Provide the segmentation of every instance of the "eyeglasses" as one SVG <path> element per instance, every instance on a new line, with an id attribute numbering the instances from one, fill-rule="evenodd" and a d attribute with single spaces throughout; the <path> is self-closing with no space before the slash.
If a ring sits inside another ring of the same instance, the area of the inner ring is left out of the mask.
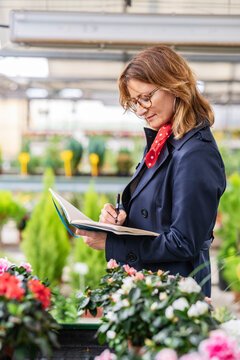
<path id="1" fill-rule="evenodd" d="M 147 109 L 148 109 L 152 106 L 152 102 L 151 99 L 154 94 L 160 88 L 156 88 L 148 94 L 146 95 L 139 95 L 137 98 L 133 99 L 133 98 L 126 102 L 125 105 L 125 109 L 127 110 L 129 109 L 133 111 L 133 112 L 137 112 L 137 104 L 139 104 L 142 108 Z"/>

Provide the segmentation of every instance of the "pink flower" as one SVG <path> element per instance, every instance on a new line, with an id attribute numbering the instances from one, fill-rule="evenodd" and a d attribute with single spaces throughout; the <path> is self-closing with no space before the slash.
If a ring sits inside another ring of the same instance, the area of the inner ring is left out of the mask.
<path id="1" fill-rule="evenodd" d="M 136 272 L 134 276 L 133 277 L 134 281 L 143 280 L 144 278 L 144 276 L 142 272 Z"/>
<path id="2" fill-rule="evenodd" d="M 21 262 L 20 264 L 20 268 L 21 267 L 25 268 L 27 272 L 32 272 L 33 271 L 30 263 Z"/>
<path id="3" fill-rule="evenodd" d="M 6 271 L 7 271 L 10 266 L 12 265 L 11 262 L 8 261 L 7 257 L 3 258 L 0 258 L 0 274 L 2 274 Z"/>
<path id="4" fill-rule="evenodd" d="M 119 266 L 116 261 L 117 260 L 112 259 L 111 258 L 107 264 L 107 268 L 109 269 L 113 269 L 118 267 Z"/>
<path id="5" fill-rule="evenodd" d="M 210 333 L 210 337 L 209 338 L 202 341 L 199 345 L 199 353 L 203 356 L 208 359 L 229 360 L 239 360 L 239 358 L 236 341 L 232 338 L 227 336 L 226 333 L 221 330 L 215 330 Z"/>
<path id="6" fill-rule="evenodd" d="M 177 360 L 178 358 L 177 353 L 173 350 L 169 348 L 164 348 L 166 349 L 163 349 L 156 354 L 155 360 Z"/>
<path id="7" fill-rule="evenodd" d="M 123 267 L 126 273 L 130 276 L 134 275 L 137 271 L 137 270 L 132 267 L 129 267 L 129 265 L 123 265 Z"/>
<path id="8" fill-rule="evenodd" d="M 203 358 L 198 352 L 194 352 L 192 353 L 186 354 L 180 357 L 179 360 L 206 360 L 206 358 Z"/>
<path id="9" fill-rule="evenodd" d="M 112 360 L 116 359 L 116 355 L 112 353 L 107 349 L 105 350 L 98 356 L 93 359 L 95 360 Z"/>

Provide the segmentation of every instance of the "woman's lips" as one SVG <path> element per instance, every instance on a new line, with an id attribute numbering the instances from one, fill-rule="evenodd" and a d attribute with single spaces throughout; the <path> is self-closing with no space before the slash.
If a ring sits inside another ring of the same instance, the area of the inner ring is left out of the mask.
<path id="1" fill-rule="evenodd" d="M 148 122 L 152 120 L 155 115 L 155 114 L 152 115 L 147 117 L 146 119 Z"/>

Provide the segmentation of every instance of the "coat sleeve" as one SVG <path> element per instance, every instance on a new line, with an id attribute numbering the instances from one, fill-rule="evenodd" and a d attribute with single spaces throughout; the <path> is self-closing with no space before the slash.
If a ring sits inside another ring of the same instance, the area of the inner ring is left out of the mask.
<path id="1" fill-rule="evenodd" d="M 106 257 L 108 261 L 111 257 L 119 260 L 117 261 L 128 262 L 128 253 L 134 253 L 140 262 L 147 264 L 153 263 L 190 260 L 198 254 L 205 240 L 208 240 L 215 222 L 219 200 L 225 188 L 225 179 L 224 166 L 217 149 L 206 143 L 185 152 L 176 158 L 176 162 L 173 173 L 171 189 L 172 193 L 172 214 L 171 225 L 169 231 L 162 233 L 157 237 L 118 236 L 113 234 L 108 234 L 106 244 Z"/>

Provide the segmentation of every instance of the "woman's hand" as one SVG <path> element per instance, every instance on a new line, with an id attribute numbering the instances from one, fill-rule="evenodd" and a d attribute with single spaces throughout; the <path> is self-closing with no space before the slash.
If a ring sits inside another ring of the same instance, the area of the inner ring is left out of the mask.
<path id="1" fill-rule="evenodd" d="M 81 235 L 85 244 L 86 244 L 90 247 L 96 250 L 105 250 L 105 248 L 107 233 L 105 232 L 100 232 L 90 231 L 79 229 L 77 229 L 76 232 L 77 235 Z"/>
<path id="2" fill-rule="evenodd" d="M 127 215 L 125 211 L 124 210 L 120 210 L 118 216 L 113 205 L 108 203 L 106 204 L 105 204 L 103 209 L 101 210 L 101 214 L 99 218 L 99 222 L 117 225 L 121 225 L 123 224 L 125 220 Z M 117 216 L 117 221 L 115 224 L 115 219 Z"/>

